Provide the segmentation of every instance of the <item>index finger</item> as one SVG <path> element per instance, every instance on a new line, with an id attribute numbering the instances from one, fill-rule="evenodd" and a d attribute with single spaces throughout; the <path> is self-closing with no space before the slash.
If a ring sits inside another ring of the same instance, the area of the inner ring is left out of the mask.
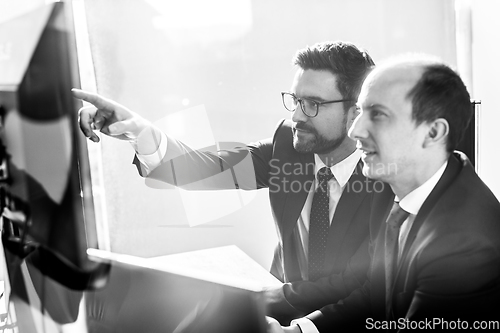
<path id="1" fill-rule="evenodd" d="M 95 93 L 90 92 L 81 90 L 79 89 L 73 88 L 72 93 L 75 98 L 81 99 L 92 104 L 99 109 L 108 110 L 112 111 L 114 109 L 115 105 L 110 101 L 99 95 Z"/>

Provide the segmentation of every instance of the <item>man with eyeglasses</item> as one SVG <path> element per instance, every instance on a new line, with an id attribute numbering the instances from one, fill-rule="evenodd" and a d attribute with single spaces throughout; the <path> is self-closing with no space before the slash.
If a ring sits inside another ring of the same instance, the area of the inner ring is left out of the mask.
<path id="1" fill-rule="evenodd" d="M 383 182 L 373 182 L 362 175 L 361 153 L 356 150 L 356 143 L 346 135 L 357 114 L 356 101 L 363 81 L 374 65 L 370 56 L 351 43 L 337 41 L 320 43 L 298 51 L 294 59 L 297 70 L 290 92 L 281 92 L 284 107 L 293 114 L 290 120 L 281 120 L 272 138 L 229 150 L 221 150 L 216 153 L 194 151 L 182 143 L 162 133 L 148 121 L 118 103 L 92 93 L 74 90 L 74 96 L 94 104 L 93 108 L 81 108 L 79 116 L 80 126 L 84 134 L 93 141 L 99 141 L 94 129 L 116 138 L 130 141 L 137 152 L 135 162 L 142 176 L 156 179 L 189 189 L 246 189 L 269 188 L 270 201 L 279 236 L 279 243 L 276 249 L 271 272 L 283 282 L 282 286 L 266 290 L 267 314 L 286 324 L 291 320 L 345 297 L 364 283 L 369 264 L 368 241 L 369 237 L 368 224 L 372 195 L 385 190 Z M 229 170 L 233 176 L 228 183 L 213 177 Z"/>

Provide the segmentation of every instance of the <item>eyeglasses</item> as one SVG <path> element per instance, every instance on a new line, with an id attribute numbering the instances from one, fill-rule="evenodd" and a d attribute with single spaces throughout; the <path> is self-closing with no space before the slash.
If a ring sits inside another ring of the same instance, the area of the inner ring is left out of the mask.
<path id="1" fill-rule="evenodd" d="M 331 100 L 333 101 L 318 102 L 307 98 L 298 98 L 295 94 L 287 92 L 281 92 L 283 104 L 286 109 L 291 112 L 294 112 L 299 104 L 303 113 L 307 116 L 313 118 L 311 117 L 316 117 L 319 111 L 319 106 L 327 104 L 343 102 L 355 101 L 351 99 Z"/>

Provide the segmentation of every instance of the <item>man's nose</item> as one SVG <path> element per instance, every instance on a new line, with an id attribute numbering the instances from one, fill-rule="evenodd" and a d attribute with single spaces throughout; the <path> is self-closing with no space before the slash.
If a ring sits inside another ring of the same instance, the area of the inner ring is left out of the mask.
<path id="1" fill-rule="evenodd" d="M 359 114 L 354 121 L 350 129 L 349 130 L 348 135 L 351 139 L 356 140 L 364 138 L 368 137 L 367 136 L 366 123 L 365 118 L 363 114 Z"/>
<path id="2" fill-rule="evenodd" d="M 306 116 L 303 112 L 300 104 L 297 104 L 297 106 L 293 112 L 292 113 L 292 121 L 295 122 L 305 122 L 307 121 L 309 117 Z"/>

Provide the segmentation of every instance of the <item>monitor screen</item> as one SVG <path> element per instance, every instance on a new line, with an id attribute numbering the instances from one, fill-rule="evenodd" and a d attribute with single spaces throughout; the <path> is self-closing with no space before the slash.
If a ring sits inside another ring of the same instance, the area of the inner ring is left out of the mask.
<path id="1" fill-rule="evenodd" d="M 79 85 L 74 33 L 69 3 L 59 2 L 45 5 L 31 12 L 2 23 L 0 27 L 0 149 L 0 202 L 2 237 L 0 271 L 9 273 L 2 276 L 3 288 L 0 298 L 0 307 L 7 311 L 8 322 L 22 332 L 37 332 L 33 326 L 39 324 L 34 313 L 39 313 L 61 325 L 77 321 L 84 290 L 94 287 L 94 277 L 105 275 L 109 268 L 89 260 L 86 251 L 88 247 L 97 247 L 89 169 L 86 144 L 77 124 L 78 101 L 72 99 L 71 88 Z"/>
<path id="2" fill-rule="evenodd" d="M 87 260 L 86 251 L 87 247 L 97 247 L 94 220 L 87 152 L 83 136 L 78 129 L 77 120 L 78 102 L 71 97 L 71 88 L 79 85 L 73 32 L 66 4 L 61 2 L 51 4 L 2 24 L 0 39 L 1 45 L 8 45 L 8 55 L 0 64 L 0 72 L 5 73 L 0 80 L 0 102 L 3 112 L 2 118 L 3 174 L 1 206 L 8 210 L 4 217 L 4 244 L 15 256 L 24 257 L 39 248 L 47 251 L 76 268 L 85 269 L 92 264 Z M 58 273 L 45 272 L 54 276 Z"/>
<path id="3" fill-rule="evenodd" d="M 252 332 L 253 333 L 266 332 L 266 327 L 264 305 L 260 286 L 241 279 L 232 278 L 199 270 L 190 269 L 134 256 L 113 253 L 101 250 L 89 249 L 90 259 L 111 264 L 109 280 L 106 288 L 86 292 L 84 297 L 87 303 L 88 325 L 89 332 L 119 332 L 128 333 L 143 332 L 154 333 L 158 332 L 193 333 L 197 332 L 216 333 Z"/>

